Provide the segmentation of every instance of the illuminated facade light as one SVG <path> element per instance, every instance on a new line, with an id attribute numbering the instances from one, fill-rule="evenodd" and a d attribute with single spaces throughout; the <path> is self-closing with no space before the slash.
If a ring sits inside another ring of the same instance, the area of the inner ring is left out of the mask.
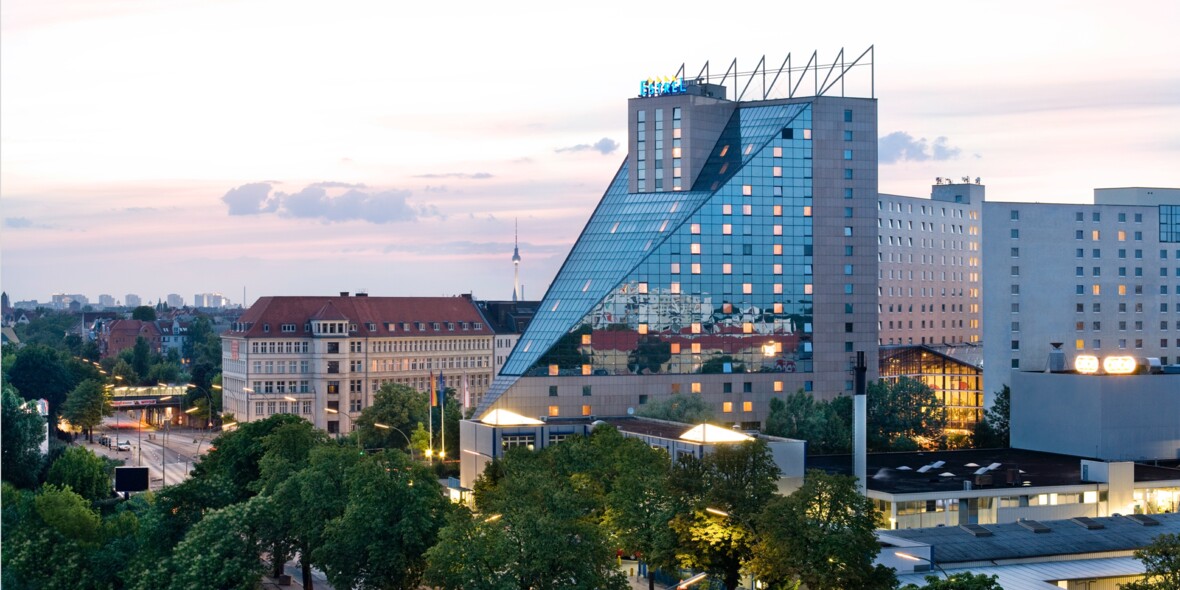
<path id="1" fill-rule="evenodd" d="M 1075 369 L 1078 373 L 1089 374 L 1093 374 L 1097 372 L 1099 368 L 1099 360 L 1096 356 L 1090 355 L 1080 355 L 1075 358 Z"/>
<path id="2" fill-rule="evenodd" d="M 1109 374 L 1131 374 L 1136 371 L 1137 363 L 1134 357 L 1124 356 L 1106 357 L 1103 361 L 1103 370 Z"/>

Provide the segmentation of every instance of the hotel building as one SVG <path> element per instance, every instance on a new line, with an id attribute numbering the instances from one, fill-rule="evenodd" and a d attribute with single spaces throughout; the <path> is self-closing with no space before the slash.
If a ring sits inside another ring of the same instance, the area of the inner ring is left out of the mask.
<path id="1" fill-rule="evenodd" d="M 1011 371 L 1045 371 L 1052 343 L 1061 343 L 1069 368 L 1077 355 L 1157 357 L 1165 364 L 1180 362 L 1180 188 L 1095 188 L 1093 204 L 1062 204 L 987 202 L 983 207 L 984 249 L 984 379 L 987 396 L 1011 381 Z"/>
<path id="2" fill-rule="evenodd" d="M 656 399 L 678 395 L 701 395 L 722 419 L 749 429 L 761 427 L 771 398 L 801 389 L 825 399 L 852 392 L 855 351 L 866 351 L 873 379 L 877 362 L 877 104 L 869 91 L 864 98 L 844 95 L 844 79 L 857 62 L 832 64 L 834 80 L 818 86 L 829 66 L 819 68 L 814 96 L 796 96 L 790 70 L 754 72 L 749 80 L 783 80 L 789 95 L 773 99 L 774 81 L 752 100 L 729 95 L 742 84 L 706 74 L 685 80 L 682 69 L 672 82 L 642 82 L 640 96 L 628 100 L 628 153 L 542 301 L 540 309 L 512 351 L 476 414 L 501 408 L 531 417 L 624 416 Z"/>

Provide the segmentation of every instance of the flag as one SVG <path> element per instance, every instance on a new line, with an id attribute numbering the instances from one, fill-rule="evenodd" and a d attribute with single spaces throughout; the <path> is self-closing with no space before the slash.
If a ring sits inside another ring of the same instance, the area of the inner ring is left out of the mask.
<path id="1" fill-rule="evenodd" d="M 432 371 L 430 372 L 429 381 L 430 407 L 438 406 L 438 396 L 437 396 L 435 379 Z"/>
<path id="2" fill-rule="evenodd" d="M 440 408 L 444 408 L 445 404 L 446 390 L 446 384 L 445 377 L 440 369 L 440 373 L 438 377 L 438 404 Z"/>
<path id="3" fill-rule="evenodd" d="M 470 400 L 468 386 L 467 376 L 464 372 L 462 379 L 462 389 L 463 409 L 465 410 L 469 409 L 470 405 Z"/>

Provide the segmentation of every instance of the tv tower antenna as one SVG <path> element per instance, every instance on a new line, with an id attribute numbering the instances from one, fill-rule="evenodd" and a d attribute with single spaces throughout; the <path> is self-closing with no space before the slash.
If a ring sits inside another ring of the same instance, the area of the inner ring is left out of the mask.
<path id="1" fill-rule="evenodd" d="M 514 253 L 512 257 L 512 261 L 514 266 L 514 278 L 513 301 L 515 302 L 521 299 L 519 276 L 519 267 L 521 259 L 519 254 L 518 235 L 518 219 L 514 217 Z"/>

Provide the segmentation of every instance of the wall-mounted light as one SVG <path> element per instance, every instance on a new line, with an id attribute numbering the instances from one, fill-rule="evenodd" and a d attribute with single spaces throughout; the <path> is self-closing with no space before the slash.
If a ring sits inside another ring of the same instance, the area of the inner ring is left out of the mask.
<path id="1" fill-rule="evenodd" d="M 1098 357 L 1091 355 L 1080 355 L 1075 358 L 1075 369 L 1078 373 L 1087 374 L 1096 374 L 1100 366 Z"/>
<path id="2" fill-rule="evenodd" d="M 1106 373 L 1111 374 L 1130 374 L 1134 373 L 1137 367 L 1136 358 L 1127 356 L 1114 356 L 1103 359 L 1103 368 Z"/>

